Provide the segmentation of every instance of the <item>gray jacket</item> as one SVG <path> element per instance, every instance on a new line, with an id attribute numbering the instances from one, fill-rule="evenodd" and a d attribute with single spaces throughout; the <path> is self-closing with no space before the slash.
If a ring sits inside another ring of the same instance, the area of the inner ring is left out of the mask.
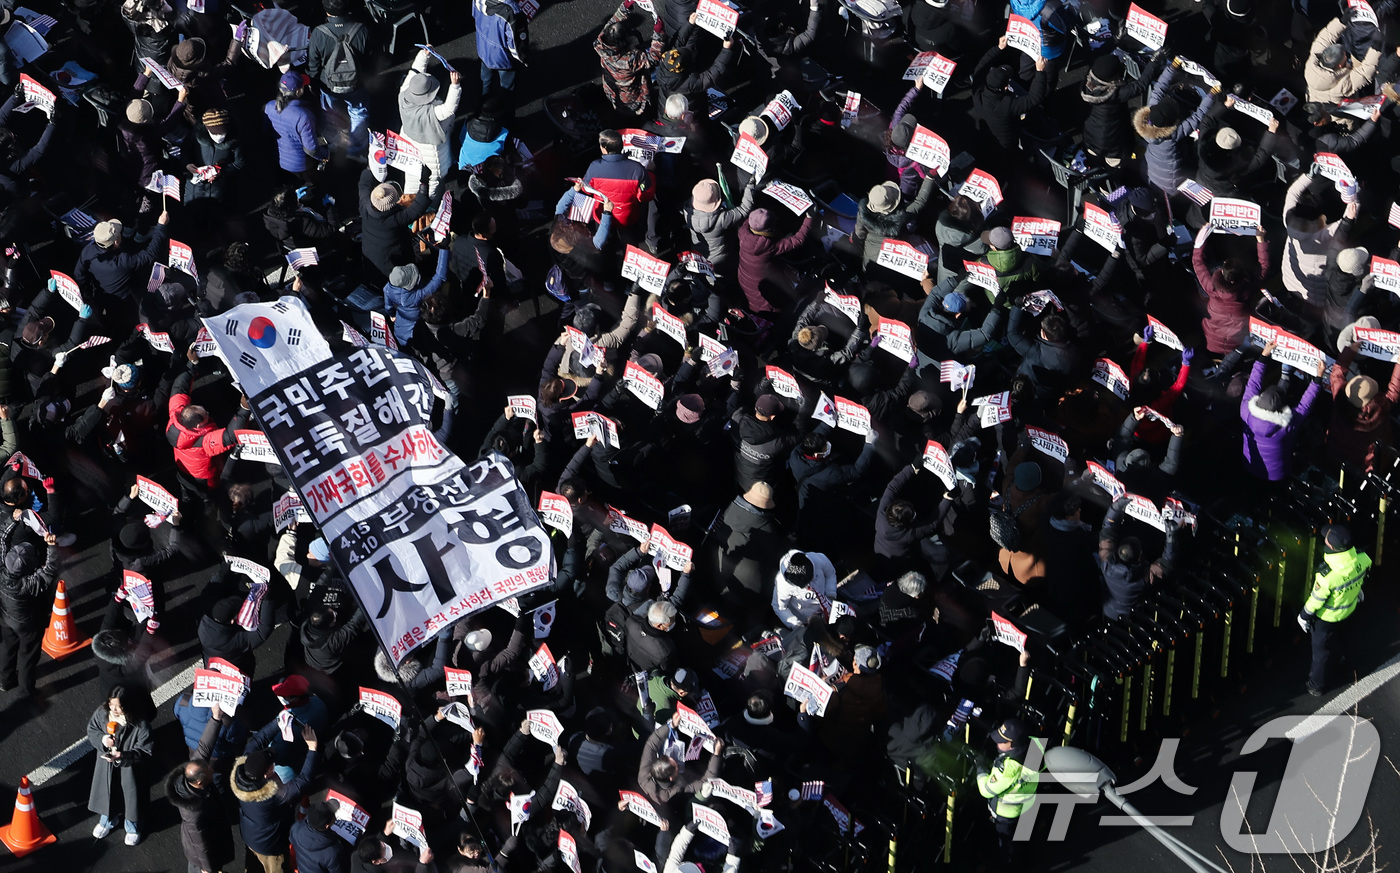
<path id="1" fill-rule="evenodd" d="M 745 187 L 741 202 L 737 207 L 729 209 L 719 208 L 712 212 L 704 212 L 695 209 L 692 202 L 683 207 L 687 225 L 690 229 L 692 242 L 696 252 L 708 258 L 717 271 L 727 273 L 734 258 L 736 249 L 731 242 L 731 231 L 745 221 L 754 207 L 755 187 L 751 185 Z"/>

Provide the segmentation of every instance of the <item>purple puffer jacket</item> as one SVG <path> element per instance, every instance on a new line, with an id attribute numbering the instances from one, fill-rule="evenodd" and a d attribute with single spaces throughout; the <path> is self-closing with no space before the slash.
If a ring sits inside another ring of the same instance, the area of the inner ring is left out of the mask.
<path id="1" fill-rule="evenodd" d="M 1288 475 L 1297 429 L 1310 412 L 1320 389 L 1319 383 L 1312 381 L 1295 409 L 1284 408 L 1275 413 L 1264 410 L 1255 402 L 1260 391 L 1266 362 L 1262 358 L 1254 363 L 1249 380 L 1241 401 L 1240 414 L 1246 426 L 1243 435 L 1243 452 L 1247 470 L 1256 477 L 1270 481 L 1278 481 Z"/>

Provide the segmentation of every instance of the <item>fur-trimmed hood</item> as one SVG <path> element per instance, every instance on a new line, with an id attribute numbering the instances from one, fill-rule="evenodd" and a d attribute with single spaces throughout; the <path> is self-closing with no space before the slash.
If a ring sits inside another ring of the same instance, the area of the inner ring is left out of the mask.
<path id="1" fill-rule="evenodd" d="M 1285 407 L 1276 412 L 1272 412 L 1264 409 L 1258 404 L 1259 396 L 1255 395 L 1248 401 L 1248 409 L 1251 415 L 1261 421 L 1274 426 L 1281 430 L 1287 428 L 1291 423 L 1294 411 L 1291 407 Z"/>
<path id="2" fill-rule="evenodd" d="M 245 790 L 240 787 L 237 774 L 239 769 L 247 761 L 247 755 L 237 757 L 235 761 L 233 772 L 229 784 L 236 799 L 244 803 L 256 803 L 270 800 L 276 796 L 280 787 L 279 783 L 271 779 L 266 779 L 261 787 L 253 790 Z"/>
<path id="3" fill-rule="evenodd" d="M 1081 90 L 1081 99 L 1087 104 L 1103 104 L 1114 97 L 1119 87 L 1118 83 L 1104 81 L 1095 76 L 1092 72 L 1088 72 Z"/>
<path id="4" fill-rule="evenodd" d="M 1133 116 L 1133 126 L 1136 133 L 1145 140 L 1151 141 L 1169 138 L 1175 131 L 1177 127 L 1162 127 L 1154 125 L 1150 122 L 1150 107 L 1145 106 L 1138 109 Z"/>
<path id="5" fill-rule="evenodd" d="M 184 764 L 178 766 L 167 775 L 164 786 L 166 798 L 177 808 L 190 812 L 197 812 L 209 800 L 215 796 L 209 793 L 200 793 L 187 784 L 183 776 Z"/>
<path id="6" fill-rule="evenodd" d="M 395 683 L 399 681 L 400 675 L 405 683 L 412 681 L 423 667 L 417 659 L 412 657 L 408 658 L 398 667 L 398 676 L 381 648 L 376 653 L 374 659 L 374 667 L 376 675 L 383 681 L 387 683 Z"/>

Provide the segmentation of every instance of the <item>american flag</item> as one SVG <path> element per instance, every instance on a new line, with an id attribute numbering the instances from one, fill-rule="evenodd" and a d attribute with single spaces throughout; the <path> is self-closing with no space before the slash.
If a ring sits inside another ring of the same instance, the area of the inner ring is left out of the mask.
<path id="1" fill-rule="evenodd" d="M 956 360 L 940 361 L 940 381 L 950 383 L 950 390 L 960 390 L 966 385 L 970 385 L 975 377 L 975 365 L 963 365 Z"/>
<path id="2" fill-rule="evenodd" d="M 1188 179 L 1179 186 L 1178 190 L 1191 200 L 1200 206 L 1204 207 L 1208 206 L 1213 197 L 1213 192 L 1193 180 Z"/>
<path id="3" fill-rule="evenodd" d="M 774 798 L 771 779 L 755 783 L 756 804 L 760 807 L 766 807 Z"/>
<path id="4" fill-rule="evenodd" d="M 286 258 L 292 269 L 299 270 L 307 266 L 316 265 L 319 263 L 318 251 L 315 247 L 295 249 L 287 253 Z"/>
<path id="5" fill-rule="evenodd" d="M 1393 201 L 1389 210 L 1388 219 L 1388 223 L 1393 226 L 1400 228 L 1400 203 L 1394 203 Z"/>
<path id="6" fill-rule="evenodd" d="M 267 583 L 253 582 L 249 592 L 241 606 L 237 615 L 237 624 L 245 630 L 254 630 L 258 625 L 258 619 L 259 607 L 268 588 Z"/>
<path id="7" fill-rule="evenodd" d="M 111 342 L 111 338 L 103 336 L 93 336 L 88 339 L 74 348 L 73 351 L 89 348 Z"/>
<path id="8" fill-rule="evenodd" d="M 821 800 L 824 796 L 824 781 L 816 780 L 803 782 L 801 786 L 799 800 L 803 801 L 812 800 Z"/>

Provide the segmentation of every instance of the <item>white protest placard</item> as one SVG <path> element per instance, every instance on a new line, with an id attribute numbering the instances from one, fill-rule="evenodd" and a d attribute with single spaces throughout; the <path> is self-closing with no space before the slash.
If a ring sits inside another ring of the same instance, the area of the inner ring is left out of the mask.
<path id="1" fill-rule="evenodd" d="M 1165 523 L 1174 524 L 1178 527 L 1189 526 L 1194 530 L 1198 523 L 1197 517 L 1185 503 L 1175 497 L 1166 497 L 1162 509 L 1162 516 Z"/>
<path id="2" fill-rule="evenodd" d="M 1184 345 L 1175 332 L 1149 313 L 1146 318 L 1153 329 L 1153 340 L 1175 350 L 1180 351 L 1184 349 Z"/>
<path id="3" fill-rule="evenodd" d="M 653 410 L 659 409 L 664 397 L 664 388 L 660 380 L 653 376 L 644 368 L 634 361 L 628 361 L 625 366 L 623 381 L 628 390 Z"/>
<path id="4" fill-rule="evenodd" d="M 247 558 L 239 556 L 226 554 L 223 558 L 231 571 L 241 574 L 256 582 L 266 584 L 270 582 L 271 570 Z"/>
<path id="5" fill-rule="evenodd" d="M 557 664 L 547 644 L 542 644 L 526 663 L 530 674 L 536 681 L 540 681 L 544 690 L 551 690 L 558 682 L 558 671 Z"/>
<path id="6" fill-rule="evenodd" d="M 660 302 L 653 304 L 652 313 L 652 319 L 658 331 L 676 341 L 684 349 L 688 346 L 686 325 L 683 320 L 666 309 Z"/>
<path id="7" fill-rule="evenodd" d="M 708 781 L 711 792 L 711 796 L 726 800 L 746 810 L 758 810 L 757 794 L 754 790 L 740 788 L 720 779 L 716 778 Z"/>
<path id="8" fill-rule="evenodd" d="M 148 324 L 143 323 L 136 326 L 137 331 L 145 338 L 153 350 L 169 354 L 174 354 L 174 344 L 168 332 L 152 330 Z"/>
<path id="9" fill-rule="evenodd" d="M 569 348 L 578 355 L 580 364 L 585 367 L 594 367 L 603 362 L 604 353 L 596 347 L 584 333 L 571 325 L 565 325 L 565 331 L 569 338 Z"/>
<path id="10" fill-rule="evenodd" d="M 1116 220 L 1108 211 L 1097 205 L 1086 201 L 1083 207 L 1083 232 L 1085 236 L 1107 250 L 1110 254 L 1122 246 L 1121 229 Z"/>
<path id="11" fill-rule="evenodd" d="M 183 86 L 166 68 L 163 64 L 149 57 L 138 58 L 147 72 L 169 90 L 177 90 Z"/>
<path id="12" fill-rule="evenodd" d="M 1375 286 L 1393 293 L 1400 294 L 1400 262 L 1399 262 L 1373 254 L 1370 264 L 1370 274 Z"/>
<path id="13" fill-rule="evenodd" d="M 1236 111 L 1267 126 L 1273 121 L 1275 117 L 1272 110 L 1254 103 L 1246 99 L 1237 98 L 1233 101 L 1232 108 Z"/>
<path id="14" fill-rule="evenodd" d="M 951 161 L 951 151 L 946 141 L 937 134 L 919 124 L 912 134 L 909 146 L 905 150 L 906 157 L 915 162 L 934 170 L 940 177 L 947 172 Z"/>
<path id="15" fill-rule="evenodd" d="M 1165 42 L 1168 26 L 1165 21 L 1147 12 L 1135 3 L 1129 5 L 1124 32 L 1151 50 L 1161 49 Z"/>
<path id="16" fill-rule="evenodd" d="M 1176 59 L 1181 61 L 1181 68 L 1189 75 L 1195 76 L 1201 79 L 1210 87 L 1217 87 L 1221 84 L 1219 79 L 1214 76 L 1210 71 L 1200 64 L 1192 60 L 1180 57 Z"/>
<path id="17" fill-rule="evenodd" d="M 693 558 L 693 548 L 689 545 L 672 537 L 667 530 L 658 524 L 654 523 L 649 530 L 650 542 L 650 548 L 653 554 L 659 555 L 663 563 L 667 568 L 679 572 L 684 572 Z"/>
<path id="18" fill-rule="evenodd" d="M 630 812 L 648 824 L 659 827 L 661 819 L 654 806 L 644 795 L 631 791 L 621 790 L 619 792 L 620 800 L 626 805 L 626 811 Z"/>
<path id="19" fill-rule="evenodd" d="M 198 273 L 194 262 L 192 248 L 187 244 L 171 238 L 169 243 L 168 266 L 181 271 L 197 279 Z"/>
<path id="20" fill-rule="evenodd" d="M 770 382 L 775 392 L 780 396 L 801 401 L 803 397 L 799 385 L 794 377 L 786 371 L 778 367 L 769 365 L 765 367 L 765 376 Z"/>
<path id="21" fill-rule="evenodd" d="M 359 702 L 363 711 L 394 728 L 398 728 L 402 714 L 402 704 L 394 695 L 360 685 L 358 689 L 359 697 Z"/>
<path id="22" fill-rule="evenodd" d="M 825 286 L 824 301 L 850 320 L 854 324 L 858 324 L 862 311 L 862 305 L 858 296 L 840 294 L 833 290 L 829 284 Z"/>
<path id="23" fill-rule="evenodd" d="M 881 317 L 876 333 L 880 339 L 879 348 L 891 354 L 906 364 L 914 358 L 915 352 L 911 328 L 905 323 L 892 319 Z"/>
<path id="24" fill-rule="evenodd" d="M 235 435 L 239 453 L 239 460 L 243 460 L 277 465 L 281 465 L 264 432 L 255 430 L 236 430 Z"/>
<path id="25" fill-rule="evenodd" d="M 976 261 L 963 260 L 963 264 L 968 281 L 973 285 L 990 291 L 995 295 L 999 295 L 1001 290 L 994 267 L 987 263 Z"/>
<path id="26" fill-rule="evenodd" d="M 697 337 L 699 342 L 700 360 L 707 363 L 717 359 L 727 351 L 729 347 L 719 340 L 701 332 Z"/>
<path id="27" fill-rule="evenodd" d="M 1209 217 L 1213 230 L 1236 235 L 1254 235 L 1262 222 L 1262 211 L 1259 205 L 1249 201 L 1231 198 L 1216 197 L 1211 202 Z"/>
<path id="28" fill-rule="evenodd" d="M 613 448 L 621 448 L 615 422 L 599 413 L 592 411 L 571 413 L 571 420 L 574 430 L 575 438 L 585 440 L 591 437 L 595 437 L 606 446 Z"/>
<path id="29" fill-rule="evenodd" d="M 1351 15 L 1351 23 L 1365 23 L 1374 26 L 1378 26 L 1378 18 L 1372 6 L 1365 0 L 1347 0 L 1346 4 Z"/>
<path id="30" fill-rule="evenodd" d="M 930 440 L 926 445 L 922 460 L 925 469 L 935 474 L 943 484 L 945 488 L 952 488 L 955 480 L 955 472 L 947 451 L 940 443 Z"/>
<path id="31" fill-rule="evenodd" d="M 537 423 L 537 401 L 532 395 L 508 395 L 507 404 L 513 416 L 524 419 L 533 423 Z"/>
<path id="32" fill-rule="evenodd" d="M 370 821 L 370 814 L 348 797 L 333 789 L 327 791 L 326 800 L 334 802 L 336 807 L 335 816 L 330 829 L 352 845 L 356 844 L 366 831 Z"/>
<path id="33" fill-rule="evenodd" d="M 538 510 L 541 519 L 544 524 L 562 532 L 569 538 L 572 534 L 573 512 L 572 507 L 567 498 L 555 493 L 547 491 L 542 491 L 539 499 Z"/>
<path id="34" fill-rule="evenodd" d="M 242 704 L 246 697 L 248 686 L 241 674 L 237 676 L 230 676 L 219 670 L 196 668 L 190 706 L 209 708 L 216 703 L 224 713 L 235 714 L 238 706 Z"/>
<path id="35" fill-rule="evenodd" d="M 294 523 L 308 523 L 312 520 L 310 515 L 303 505 L 300 497 L 294 490 L 290 490 L 280 496 L 274 506 L 274 526 L 279 533 Z"/>
<path id="36" fill-rule="evenodd" d="M 902 79 L 906 81 L 916 81 L 924 78 L 932 59 L 939 54 L 934 51 L 925 51 L 916 54 L 903 74 Z"/>
<path id="37" fill-rule="evenodd" d="M 1355 177 L 1345 162 L 1337 154 L 1319 152 L 1314 155 L 1313 168 L 1317 174 L 1334 181 L 1345 180 L 1351 183 L 1355 183 Z"/>
<path id="38" fill-rule="evenodd" d="M 957 63 L 935 52 L 929 61 L 922 78 L 923 83 L 940 96 L 943 96 L 944 91 L 956 67 Z"/>
<path id="39" fill-rule="evenodd" d="M 997 179 L 989 173 L 975 167 L 959 188 L 958 193 L 968 197 L 981 205 L 984 215 L 988 214 L 993 208 L 1001 203 L 1003 199 L 1003 194 Z"/>
<path id="40" fill-rule="evenodd" d="M 773 120 L 779 130 L 784 130 L 791 122 L 796 113 L 802 108 L 790 91 L 784 90 L 776 95 L 767 105 L 761 114 L 766 116 Z"/>
<path id="41" fill-rule="evenodd" d="M 55 270 L 51 270 L 51 277 L 55 285 L 55 289 L 61 298 L 76 310 L 80 310 L 84 304 L 78 284 L 71 276 Z"/>
<path id="42" fill-rule="evenodd" d="M 684 266 L 688 272 L 705 276 L 711 280 L 715 279 L 715 274 L 713 266 L 709 259 L 695 252 L 688 251 L 678 254 L 678 263 Z"/>
<path id="43" fill-rule="evenodd" d="M 646 542 L 650 536 L 650 528 L 644 523 L 630 517 L 624 511 L 608 505 L 609 529 L 613 532 L 629 536 L 639 542 Z"/>
<path id="44" fill-rule="evenodd" d="M 1140 495 L 1128 494 L 1128 502 L 1125 508 L 1125 515 L 1143 522 L 1162 531 L 1166 530 L 1165 520 L 1161 513 L 1152 501 Z"/>
<path id="45" fill-rule="evenodd" d="M 1042 55 L 1040 31 L 1035 23 L 1020 15 L 1012 14 L 1008 17 L 1006 34 L 1007 47 L 1023 52 L 1034 60 L 1038 60 Z"/>
<path id="46" fill-rule="evenodd" d="M 1028 253 L 1053 257 L 1058 247 L 1058 239 L 1061 228 L 1061 222 L 1050 219 L 1035 217 L 1022 217 L 1018 216 L 1013 218 L 1011 229 L 1015 241 L 1022 250 Z"/>
<path id="47" fill-rule="evenodd" d="M 730 162 L 747 172 L 755 178 L 762 178 L 767 169 L 768 157 L 756 140 L 747 133 L 741 133 L 738 138 Z"/>
<path id="48" fill-rule="evenodd" d="M 1028 634 L 1020 630 L 1008 619 L 993 611 L 991 617 L 993 628 L 993 640 L 1009 646 L 1020 652 L 1024 652 L 1026 643 L 1028 639 Z"/>
<path id="49" fill-rule="evenodd" d="M 1116 499 L 1126 493 L 1126 488 L 1105 466 L 1093 461 L 1087 461 L 1086 466 L 1090 473 L 1090 477 L 1092 482 L 1109 494 L 1111 499 Z"/>
<path id="50" fill-rule="evenodd" d="M 843 104 L 841 122 L 842 128 L 849 128 L 852 123 L 858 118 L 860 106 L 862 99 L 860 93 L 852 91 L 847 93 Z"/>
<path id="51" fill-rule="evenodd" d="M 1091 374 L 1093 381 L 1107 388 L 1121 399 L 1126 400 L 1129 392 L 1129 381 L 1127 375 L 1119 365 L 1109 359 L 1101 358 L 1093 366 Z"/>
<path id="52" fill-rule="evenodd" d="M 1057 309 L 1063 311 L 1065 306 L 1054 293 L 1048 289 L 1041 289 L 1025 296 L 1022 300 L 1022 308 L 1030 315 L 1037 316 L 1043 311 L 1047 305 L 1052 305 Z"/>
<path id="53" fill-rule="evenodd" d="M 801 217 L 814 203 L 804 189 L 788 183 L 776 180 L 772 180 L 765 185 L 762 192 L 778 201 L 796 215 Z"/>
<path id="54" fill-rule="evenodd" d="M 991 427 L 1011 419 L 1009 390 L 974 400 L 973 406 L 979 407 L 979 423 L 981 428 Z"/>
<path id="55" fill-rule="evenodd" d="M 370 131 L 371 147 L 371 159 L 381 165 L 388 165 L 404 171 L 406 178 L 413 179 L 421 172 L 422 162 L 417 149 L 413 142 L 393 131 L 388 130 L 383 134 Z"/>
<path id="56" fill-rule="evenodd" d="M 453 211 L 453 204 L 451 192 L 444 192 L 441 203 L 430 226 L 435 240 L 440 243 L 446 240 L 450 236 Z"/>
<path id="57" fill-rule="evenodd" d="M 20 77 L 21 90 L 25 101 L 25 106 L 37 107 L 52 119 L 56 99 L 54 93 L 40 84 L 27 74 L 22 73 Z"/>
<path id="58" fill-rule="evenodd" d="M 654 257 L 637 247 L 628 244 L 625 251 L 622 276 L 638 283 L 643 289 L 653 293 L 659 293 L 664 289 L 667 276 L 670 270 L 670 263 Z"/>
<path id="59" fill-rule="evenodd" d="M 698 802 L 692 802 L 693 820 L 699 831 L 727 848 L 730 842 L 730 835 L 725 818 L 717 811 L 702 805 Z"/>
<path id="60" fill-rule="evenodd" d="M 557 847 L 559 854 L 564 860 L 571 873 L 582 873 L 581 865 L 576 840 L 568 831 L 560 828 L 557 834 Z M 556 804 L 559 799 L 556 795 Z"/>
<path id="61" fill-rule="evenodd" d="M 1064 439 L 1055 433 L 1038 428 L 1028 426 L 1025 430 L 1031 441 L 1032 448 L 1063 463 L 1068 459 L 1069 447 Z"/>
<path id="62" fill-rule="evenodd" d="M 1377 328 L 1369 328 L 1357 327 L 1355 331 L 1355 339 L 1360 345 L 1359 354 L 1365 357 L 1388 362 L 1394 362 L 1400 359 L 1400 333 Z"/>
<path id="63" fill-rule="evenodd" d="M 394 800 L 392 807 L 391 817 L 393 834 L 402 838 L 412 843 L 420 849 L 427 846 L 427 840 L 423 830 L 423 819 L 420 812 L 405 806 Z"/>
<path id="64" fill-rule="evenodd" d="M 23 452 L 17 451 L 11 455 L 6 464 L 12 468 L 21 472 L 24 476 L 42 481 L 44 475 L 33 461 L 26 456 Z"/>
<path id="65" fill-rule="evenodd" d="M 155 514 L 165 517 L 178 510 L 178 502 L 174 496 L 161 485 L 143 476 L 137 475 L 138 496 Z"/>
<path id="66" fill-rule="evenodd" d="M 738 11 L 716 0 L 699 0 L 695 14 L 695 25 L 725 40 L 736 28 L 739 15 Z"/>
<path id="67" fill-rule="evenodd" d="M 563 732 L 563 726 L 555 713 L 546 709 L 533 709 L 527 711 L 526 716 L 529 723 L 531 735 L 549 745 L 556 745 Z"/>
<path id="68" fill-rule="evenodd" d="M 794 664 L 784 686 L 784 695 L 799 701 L 807 701 L 807 710 L 810 715 L 823 716 L 833 691 L 830 685 L 813 671 L 799 664 Z"/>
<path id="69" fill-rule="evenodd" d="M 675 706 L 676 720 L 676 729 L 687 736 L 714 737 L 713 731 L 703 717 L 695 710 L 683 703 L 677 702 Z"/>
<path id="70" fill-rule="evenodd" d="M 1298 368 L 1311 375 L 1320 375 L 1324 364 L 1324 357 L 1318 348 L 1299 337 L 1251 316 L 1250 321 L 1250 334 L 1259 338 L 1264 345 L 1273 340 L 1276 346 L 1272 356 L 1274 361 Z"/>
<path id="71" fill-rule="evenodd" d="M 471 697 L 473 682 L 472 673 L 468 670 L 449 667 L 444 666 L 444 671 L 446 691 L 449 697 Z"/>
<path id="72" fill-rule="evenodd" d="M 865 406 L 843 397 L 838 396 L 834 398 L 836 411 L 837 427 L 862 436 L 868 435 L 871 430 L 871 418 L 868 410 Z"/>
<path id="73" fill-rule="evenodd" d="M 882 242 L 876 263 L 903 275 L 916 279 L 922 279 L 928 272 L 928 256 L 908 243 L 897 239 L 886 238 Z"/>

